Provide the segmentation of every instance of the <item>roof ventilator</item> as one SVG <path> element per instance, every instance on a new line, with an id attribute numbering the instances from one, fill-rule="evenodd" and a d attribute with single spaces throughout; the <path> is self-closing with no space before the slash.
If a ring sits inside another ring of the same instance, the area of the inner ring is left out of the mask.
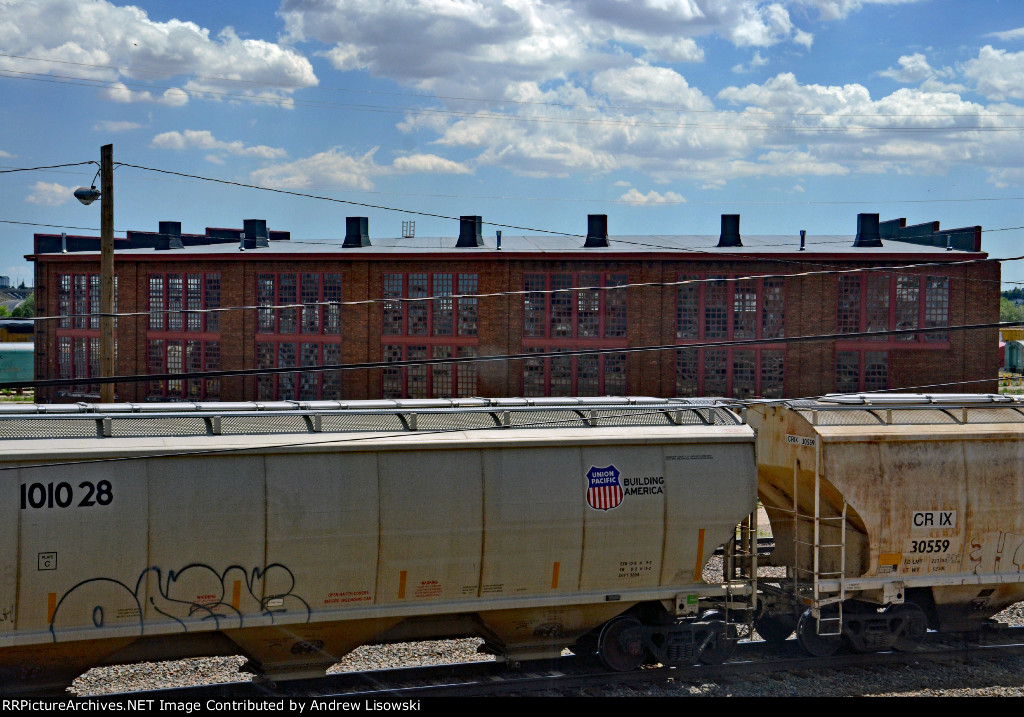
<path id="1" fill-rule="evenodd" d="M 342 248 L 363 247 L 371 245 L 368 235 L 368 217 L 346 217 L 346 233 Z"/>
<path id="2" fill-rule="evenodd" d="M 588 217 L 588 229 L 584 248 L 590 248 L 609 247 L 607 224 L 607 215 L 603 214 L 590 214 Z"/>
<path id="3" fill-rule="evenodd" d="M 861 213 L 857 215 L 857 233 L 853 247 L 863 248 L 870 247 L 883 247 L 880 235 L 879 226 L 879 214 Z"/>
<path id="4" fill-rule="evenodd" d="M 482 233 L 482 216 L 460 216 L 460 232 L 456 247 L 459 248 L 474 248 L 483 246 Z"/>
<path id="5" fill-rule="evenodd" d="M 720 240 L 716 247 L 742 247 L 741 237 L 739 232 L 740 218 L 740 214 L 723 214 L 721 217 L 721 229 Z"/>
<path id="6" fill-rule="evenodd" d="M 269 238 L 266 220 L 258 219 L 247 219 L 242 222 L 244 227 L 243 234 L 243 240 L 245 249 L 252 249 L 269 247 Z"/>
<path id="7" fill-rule="evenodd" d="M 181 222 L 169 221 L 159 221 L 159 233 L 155 241 L 155 250 L 161 250 L 183 249 L 183 244 L 181 234 Z"/>

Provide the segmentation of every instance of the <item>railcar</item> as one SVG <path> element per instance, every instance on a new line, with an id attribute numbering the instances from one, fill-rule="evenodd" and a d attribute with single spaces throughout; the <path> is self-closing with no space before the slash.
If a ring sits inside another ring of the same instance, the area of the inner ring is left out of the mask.
<path id="1" fill-rule="evenodd" d="M 759 496 L 767 512 L 775 542 L 770 564 L 787 568 L 785 580 L 759 583 L 761 609 L 755 625 L 766 639 L 783 641 L 795 630 L 802 646 L 813 654 L 826 656 L 845 642 L 858 651 L 914 648 L 930 628 L 948 633 L 981 630 L 993 615 L 1024 598 L 1024 404 L 1020 397 L 1001 395 L 863 394 L 772 402 L 753 406 L 746 415 L 757 434 Z"/>
<path id="2" fill-rule="evenodd" d="M 330 402 L 19 405 L 0 408 L 0 678 L 8 692 L 40 681 L 65 682 L 96 664 L 245 653 L 253 671 L 275 681 L 320 675 L 343 655 L 364 643 L 479 636 L 485 649 L 510 662 L 560 655 L 563 649 L 596 654 L 612 669 L 629 670 L 648 660 L 673 664 L 724 660 L 735 640 L 734 623 L 752 608 L 757 587 L 755 434 L 734 411 L 711 402 L 632 398 Z M 703 567 L 718 545 L 729 545 L 729 570 L 717 583 L 703 580 Z"/>
<path id="3" fill-rule="evenodd" d="M 22 319 L 2 318 L 0 321 L 0 342 L 4 343 L 19 342 L 32 342 L 34 339 L 34 319 Z"/>

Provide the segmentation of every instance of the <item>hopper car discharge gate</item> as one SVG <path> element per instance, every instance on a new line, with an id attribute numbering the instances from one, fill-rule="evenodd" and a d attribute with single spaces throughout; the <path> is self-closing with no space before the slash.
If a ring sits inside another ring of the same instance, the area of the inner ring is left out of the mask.
<path id="1" fill-rule="evenodd" d="M 0 682 L 6 689 L 29 673 L 65 679 L 98 664 L 210 654 L 247 654 L 251 670 L 273 681 L 316 676 L 360 644 L 475 636 L 483 638 L 482 650 L 510 663 L 558 656 L 563 648 L 596 656 L 610 669 L 625 670 L 647 663 L 723 662 L 753 621 L 758 567 L 754 434 L 737 412 L 711 399 L 577 398 L 74 404 L 0 406 L 1 467 L 0 521 L 0 603 L 14 607 L 0 624 Z M 723 545 L 723 572 L 704 578 L 704 564 Z M 111 540 L 124 554 L 110 559 Z"/>
<path id="2" fill-rule="evenodd" d="M 1009 604 L 1024 599 L 1024 547 L 1017 547 L 1013 565 L 1000 568 L 999 555 L 986 567 L 984 541 L 996 532 L 1000 554 L 1024 531 L 1020 520 L 992 524 L 1020 511 L 1021 483 L 1018 446 L 1024 444 L 1024 404 L 1019 397 L 996 395 L 857 394 L 765 403 L 746 412 L 758 435 L 759 489 L 771 519 L 779 565 L 786 567 L 786 579 L 760 585 L 762 603 L 754 625 L 768 641 L 783 641 L 795 630 L 802 648 L 815 655 L 831 655 L 844 641 L 856 651 L 912 650 L 923 640 L 929 626 L 945 631 L 978 630 L 985 619 Z M 994 475 L 1006 467 L 1002 482 L 1016 485 L 1010 496 L 969 490 L 972 469 L 975 483 L 987 472 Z M 987 465 L 974 466 L 994 446 L 1006 454 Z M 959 555 L 950 548 L 968 537 Z M 921 569 L 934 551 L 930 573 Z M 971 440 L 980 447 L 974 455 L 967 446 Z M 955 446 L 944 455 L 936 446 Z M 962 525 L 969 516 L 975 524 Z M 1009 506 L 997 505 L 1010 498 Z"/>

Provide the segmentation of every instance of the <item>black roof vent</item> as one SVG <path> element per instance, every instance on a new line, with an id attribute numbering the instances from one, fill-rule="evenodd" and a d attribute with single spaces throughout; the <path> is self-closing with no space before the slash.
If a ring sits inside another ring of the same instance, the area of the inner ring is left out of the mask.
<path id="1" fill-rule="evenodd" d="M 584 246 L 585 248 L 608 247 L 607 215 L 601 214 L 590 214 L 588 217 L 588 228 L 586 240 Z"/>
<path id="2" fill-rule="evenodd" d="M 159 224 L 159 233 L 155 240 L 155 249 L 160 250 L 183 249 L 183 244 L 181 234 L 181 222 L 167 221 L 161 221 Z"/>
<path id="3" fill-rule="evenodd" d="M 720 239 L 717 247 L 742 247 L 741 237 L 739 231 L 740 219 L 740 215 L 736 214 L 723 214 L 721 217 L 721 230 Z"/>
<path id="4" fill-rule="evenodd" d="M 258 219 L 246 219 L 243 223 L 243 239 L 245 249 L 265 248 L 269 246 L 269 238 L 266 220 Z"/>
<path id="5" fill-rule="evenodd" d="M 368 234 L 368 217 L 346 217 L 346 233 L 343 245 L 343 248 L 361 247 L 370 246 Z"/>
<path id="6" fill-rule="evenodd" d="M 483 247 L 482 232 L 482 216 L 460 216 L 460 234 L 456 246 L 457 248 L 478 247 Z"/>
<path id="7" fill-rule="evenodd" d="M 853 247 L 883 247 L 880 235 L 880 227 L 879 214 L 858 213 L 857 232 Z"/>

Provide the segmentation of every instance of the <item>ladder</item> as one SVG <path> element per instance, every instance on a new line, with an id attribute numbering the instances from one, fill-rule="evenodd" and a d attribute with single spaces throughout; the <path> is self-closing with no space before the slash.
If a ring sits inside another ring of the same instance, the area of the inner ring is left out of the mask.
<path id="1" fill-rule="evenodd" d="M 799 470 L 796 455 L 793 460 L 793 505 L 792 509 L 794 524 L 793 537 L 794 565 L 792 569 L 793 589 L 795 595 L 805 594 L 810 605 L 811 614 L 816 618 L 816 631 L 819 636 L 841 636 L 843 623 L 843 604 L 846 599 L 846 540 L 848 503 L 843 499 L 842 509 L 839 515 L 823 515 L 821 501 L 821 464 L 820 437 L 815 442 L 813 512 L 809 514 L 801 513 L 799 501 Z M 822 527 L 838 527 L 839 542 L 823 543 Z M 801 540 L 800 527 L 802 521 L 811 523 L 813 529 L 811 541 Z M 801 547 L 810 550 L 811 569 L 801 568 L 800 553 Z M 820 588 L 823 580 L 839 581 L 839 591 L 828 593 Z M 800 582 L 803 576 L 809 578 L 810 588 Z M 822 567 L 837 564 L 839 570 L 826 570 Z M 827 609 L 834 604 L 835 609 Z"/>

